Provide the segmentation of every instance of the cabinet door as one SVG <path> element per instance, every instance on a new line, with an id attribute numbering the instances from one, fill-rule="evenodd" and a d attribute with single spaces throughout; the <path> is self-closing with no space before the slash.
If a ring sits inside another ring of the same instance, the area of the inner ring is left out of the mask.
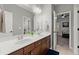
<path id="1" fill-rule="evenodd" d="M 35 48 L 31 51 L 31 55 L 40 55 L 41 53 L 41 45 L 39 45 L 39 46 Z"/>
<path id="2" fill-rule="evenodd" d="M 44 54 L 45 55 L 50 47 L 50 44 L 49 40 L 50 42 L 50 37 L 49 36 L 42 39 L 42 43 L 41 54 Z"/>
<path id="3" fill-rule="evenodd" d="M 41 40 L 40 40 L 38 42 L 37 40 L 34 44 L 36 48 L 37 47 L 41 45 Z"/>
<path id="4" fill-rule="evenodd" d="M 34 49 L 34 44 L 31 44 L 25 47 L 24 48 L 24 55 L 30 55 L 32 50 Z"/>
<path id="5" fill-rule="evenodd" d="M 42 40 L 42 45 L 41 54 L 44 54 L 44 56 L 47 52 L 47 48 L 48 50 L 47 46 L 49 43 L 47 45 L 47 40 L 45 39 Z"/>
<path id="6" fill-rule="evenodd" d="M 50 36 L 46 37 L 47 48 L 49 49 L 50 47 Z"/>
<path id="7" fill-rule="evenodd" d="M 40 55 L 41 53 L 41 40 L 37 41 L 34 43 L 34 48 L 31 52 L 31 55 Z"/>
<path id="8" fill-rule="evenodd" d="M 41 54 L 45 55 L 47 52 L 47 43 L 45 41 L 43 44 L 42 42 Z"/>
<path id="9" fill-rule="evenodd" d="M 50 39 L 48 39 L 47 42 L 47 48 L 50 48 Z"/>
<path id="10" fill-rule="evenodd" d="M 10 55 L 23 55 L 23 49 L 19 49 L 21 50 L 18 50 L 14 52 L 9 54 Z"/>

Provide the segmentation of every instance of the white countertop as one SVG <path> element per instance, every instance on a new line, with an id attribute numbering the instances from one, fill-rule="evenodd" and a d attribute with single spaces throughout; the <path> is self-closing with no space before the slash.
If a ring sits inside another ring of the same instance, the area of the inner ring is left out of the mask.
<path id="1" fill-rule="evenodd" d="M 39 35 L 36 35 L 32 36 L 22 35 L 24 36 L 23 39 L 19 40 L 18 41 L 18 36 L 14 36 L 9 38 L 5 38 L 5 39 L 9 39 L 11 40 L 7 40 L 0 42 L 0 55 L 6 55 L 15 51 L 26 46 L 30 44 L 43 38 L 51 34 L 46 32 Z M 1 38 L 0 37 L 0 39 L 1 39 Z"/>

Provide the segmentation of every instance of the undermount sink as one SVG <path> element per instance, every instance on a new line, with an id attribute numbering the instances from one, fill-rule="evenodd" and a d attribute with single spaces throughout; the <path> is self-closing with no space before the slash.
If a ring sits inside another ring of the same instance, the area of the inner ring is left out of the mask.
<path id="1" fill-rule="evenodd" d="M 18 40 L 16 43 L 17 44 L 22 44 L 27 43 L 33 40 L 33 39 L 37 39 L 37 37 L 39 37 L 43 35 L 44 34 L 39 33 L 41 34 L 36 34 L 36 33 L 32 35 L 26 34 L 23 39 Z"/>

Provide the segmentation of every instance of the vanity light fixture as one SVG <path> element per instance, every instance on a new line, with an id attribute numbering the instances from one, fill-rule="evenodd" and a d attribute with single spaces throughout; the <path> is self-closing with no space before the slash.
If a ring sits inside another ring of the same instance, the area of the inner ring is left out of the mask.
<path id="1" fill-rule="evenodd" d="M 42 12 L 41 8 L 34 6 L 33 8 L 33 12 L 36 14 L 40 14 Z"/>

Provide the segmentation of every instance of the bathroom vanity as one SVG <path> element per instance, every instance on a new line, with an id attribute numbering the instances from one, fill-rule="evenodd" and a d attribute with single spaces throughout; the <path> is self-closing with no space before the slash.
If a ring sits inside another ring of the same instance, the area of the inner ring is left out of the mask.
<path id="1" fill-rule="evenodd" d="M 8 40 L 0 43 L 0 55 L 45 55 L 50 47 L 50 38 L 51 38 L 51 34 L 50 33 L 44 33 L 39 35 L 31 36 L 31 37 L 29 37 L 25 35 L 26 37 L 24 39 L 19 40 L 17 39 L 17 36 L 15 38 L 12 38 L 12 37 L 8 39 L 11 39 L 11 40 Z M 13 40 L 12 40 L 13 39 Z"/>
<path id="2" fill-rule="evenodd" d="M 50 48 L 50 35 L 48 36 L 43 38 L 38 40 L 39 41 L 33 42 L 33 43 L 26 46 L 20 49 L 9 54 L 10 55 L 39 55 L 46 54 L 48 49 Z"/>

